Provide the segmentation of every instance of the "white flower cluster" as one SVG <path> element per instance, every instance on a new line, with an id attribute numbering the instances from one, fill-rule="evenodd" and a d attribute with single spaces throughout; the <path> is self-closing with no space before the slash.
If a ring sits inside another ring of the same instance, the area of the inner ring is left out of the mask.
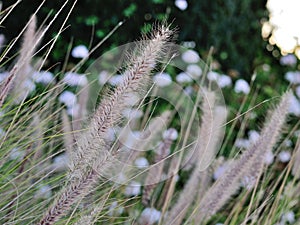
<path id="1" fill-rule="evenodd" d="M 259 132 L 258 132 L 254 130 L 250 130 L 248 133 L 248 139 L 244 138 L 239 138 L 236 140 L 234 145 L 239 148 L 243 148 L 245 149 L 249 148 L 251 144 L 255 143 L 259 138 L 260 136 Z M 274 161 L 274 155 L 270 150 L 269 153 L 268 151 L 264 157 L 264 161 L 266 164 L 267 165 L 271 165 Z"/>
<path id="2" fill-rule="evenodd" d="M 219 179 L 222 175 L 224 175 L 226 171 L 229 167 L 229 163 L 231 162 L 227 161 L 225 162 L 221 165 L 217 167 L 214 171 L 213 175 L 213 179 L 215 180 Z"/>
<path id="3" fill-rule="evenodd" d="M 139 195 L 141 192 L 141 183 L 134 181 L 133 181 L 127 185 L 125 189 L 125 193 L 124 191 L 125 196 L 130 197 Z"/>
<path id="4" fill-rule="evenodd" d="M 200 77 L 202 75 L 202 71 L 201 67 L 200 67 L 196 64 L 191 64 L 187 66 L 186 70 L 187 74 L 189 74 L 192 78 L 196 79 Z"/>
<path id="5" fill-rule="evenodd" d="M 176 77 L 176 81 L 181 84 L 187 83 L 191 83 L 193 80 L 191 76 L 185 72 L 183 72 L 179 73 Z"/>
<path id="6" fill-rule="evenodd" d="M 108 71 L 104 70 L 100 72 L 98 76 L 98 81 L 99 85 L 103 86 L 109 79 L 110 75 Z"/>
<path id="7" fill-rule="evenodd" d="M 179 8 L 179 9 L 183 11 L 187 9 L 188 6 L 188 2 L 185 0 L 175 0 L 175 6 Z"/>
<path id="8" fill-rule="evenodd" d="M 291 83 L 291 84 L 298 85 L 295 89 L 296 96 L 294 95 L 292 96 L 291 101 L 290 107 L 288 112 L 296 116 L 300 116 L 300 103 L 298 98 L 300 98 L 300 71 L 290 71 L 285 74 L 285 79 Z"/>
<path id="9" fill-rule="evenodd" d="M 282 151 L 278 154 L 278 158 L 280 162 L 285 163 L 289 162 L 291 158 L 291 154 L 290 151 Z"/>
<path id="10" fill-rule="evenodd" d="M 188 50 L 184 52 L 181 56 L 182 60 L 187 63 L 190 64 L 195 64 L 199 62 L 200 61 L 200 57 L 198 53 L 196 51 L 192 50 Z"/>
<path id="11" fill-rule="evenodd" d="M 259 136 L 259 133 L 258 132 L 254 130 L 250 130 L 248 133 L 248 139 L 242 138 L 237 139 L 235 143 L 235 146 L 239 148 L 245 148 L 245 149 L 249 148 L 251 143 L 253 143 L 258 140 Z"/>
<path id="12" fill-rule="evenodd" d="M 292 114 L 296 116 L 300 116 L 300 103 L 296 96 L 294 95 L 293 94 L 290 100 L 290 102 L 289 113 Z M 300 95 L 300 93 L 298 93 L 297 94 L 299 97 Z M 296 93 L 297 91 L 299 87 L 296 89 Z M 299 90 L 298 92 L 300 91 L 300 88 Z"/>
<path id="13" fill-rule="evenodd" d="M 72 86 L 83 86 L 87 85 L 88 81 L 85 75 L 80 74 L 73 72 L 67 72 L 64 77 L 63 80 L 67 85 Z"/>
<path id="14" fill-rule="evenodd" d="M 5 71 L 1 73 L 0 74 L 0 84 L 2 82 L 8 77 L 9 73 L 10 72 Z"/>
<path id="15" fill-rule="evenodd" d="M 16 147 L 12 149 L 9 155 L 10 159 L 13 160 L 22 161 L 25 156 L 25 151 L 24 151 L 17 147 Z"/>
<path id="16" fill-rule="evenodd" d="M 288 71 L 285 75 L 285 79 L 288 81 L 292 84 L 300 84 L 300 71 Z"/>
<path id="17" fill-rule="evenodd" d="M 154 82 L 157 86 L 162 87 L 168 86 L 172 83 L 172 79 L 171 76 L 167 73 L 159 73 L 155 75 L 154 74 L 153 79 Z"/>
<path id="18" fill-rule="evenodd" d="M 241 93 L 248 94 L 250 93 L 250 87 L 247 81 L 243 80 L 244 79 L 241 79 L 237 80 L 234 87 L 234 91 L 237 93 Z"/>
<path id="19" fill-rule="evenodd" d="M 162 135 L 163 136 L 163 140 L 164 139 L 176 140 L 178 137 L 178 133 L 176 129 L 174 128 L 169 128 L 168 130 L 164 131 Z"/>
<path id="20" fill-rule="evenodd" d="M 213 81 L 215 81 L 218 85 L 221 88 L 230 87 L 232 84 L 232 80 L 230 76 L 224 74 L 220 74 L 214 71 L 210 71 L 207 75 L 208 80 Z"/>
<path id="21" fill-rule="evenodd" d="M 72 50 L 71 55 L 75 58 L 85 58 L 89 56 L 89 51 L 86 46 L 82 45 L 81 45 L 74 47 Z"/>
<path id="22" fill-rule="evenodd" d="M 279 225 L 294 224 L 296 222 L 295 217 L 295 215 L 293 211 L 289 211 L 283 214 L 282 215 L 280 221 L 280 222 L 273 224 L 275 225 Z"/>
<path id="23" fill-rule="evenodd" d="M 54 157 L 52 165 L 52 169 L 56 171 L 63 171 L 67 169 L 68 169 L 69 162 L 69 158 L 67 154 L 65 153 L 59 155 L 55 157 Z"/>
<path id="24" fill-rule="evenodd" d="M 281 65 L 290 66 L 295 66 L 297 63 L 297 59 L 295 55 L 293 54 L 287 54 L 289 55 L 282 56 L 280 59 L 280 63 Z"/>
<path id="25" fill-rule="evenodd" d="M 117 75 L 112 76 L 108 81 L 109 84 L 113 86 L 116 86 L 120 84 L 123 80 L 123 75 L 119 74 L 115 74 Z"/>
<path id="26" fill-rule="evenodd" d="M 50 198 L 52 195 L 52 188 L 48 185 L 41 185 L 36 192 L 34 197 L 38 199 L 50 199 Z"/>
<path id="27" fill-rule="evenodd" d="M 59 99 L 60 102 L 66 105 L 67 109 L 67 111 L 68 115 L 74 116 L 73 117 L 77 115 L 79 111 L 79 107 L 80 107 L 78 103 L 77 104 L 77 99 L 76 95 L 72 92 L 68 91 L 65 91 L 61 93 L 58 99 Z"/>
<path id="28" fill-rule="evenodd" d="M 154 208 L 145 208 L 142 212 L 142 213 L 139 219 L 139 224 L 142 225 L 151 225 L 159 221 L 159 220 L 161 216 L 161 212 L 157 210 Z"/>
<path id="29" fill-rule="evenodd" d="M 122 113 L 124 117 L 125 116 L 128 120 L 134 119 L 138 119 L 142 117 L 143 115 L 143 111 L 138 109 L 135 109 L 125 108 Z"/>
<path id="30" fill-rule="evenodd" d="M 149 165 L 149 164 L 148 160 L 144 157 L 140 157 L 136 159 L 134 163 L 136 167 L 138 167 L 140 169 L 144 169 L 148 167 Z"/>
<path id="31" fill-rule="evenodd" d="M 108 213 L 109 216 L 117 216 L 122 214 L 124 210 L 124 207 L 123 206 L 119 206 L 117 201 L 116 201 L 112 202 L 112 203 L 109 208 Z"/>
<path id="32" fill-rule="evenodd" d="M 48 71 L 34 71 L 32 75 L 32 78 L 34 82 L 44 84 L 42 85 L 47 85 L 51 83 L 53 81 L 54 77 L 52 73 Z"/>

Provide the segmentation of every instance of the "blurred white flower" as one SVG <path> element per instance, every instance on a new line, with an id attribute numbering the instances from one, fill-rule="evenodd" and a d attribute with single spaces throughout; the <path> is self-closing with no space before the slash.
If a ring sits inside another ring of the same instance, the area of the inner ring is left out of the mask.
<path id="1" fill-rule="evenodd" d="M 185 0 L 175 0 L 175 6 L 179 8 L 179 9 L 183 11 L 187 9 L 188 5 L 187 1 Z"/>
<path id="2" fill-rule="evenodd" d="M 5 38 L 4 34 L 0 34 L 0 49 L 4 46 Z M 1 12 L 1 8 L 0 10 Z"/>
<path id="3" fill-rule="evenodd" d="M 289 162 L 289 161 L 291 157 L 291 153 L 288 151 L 282 151 L 278 154 L 278 158 L 280 162 L 285 163 Z"/>
<path id="4" fill-rule="evenodd" d="M 116 182 L 119 183 L 123 183 L 127 181 L 128 179 L 124 173 L 120 172 L 120 174 L 119 172 L 116 178 Z"/>
<path id="5" fill-rule="evenodd" d="M 67 110 L 67 114 L 73 117 L 77 117 L 79 114 L 80 109 L 80 105 L 76 103 L 74 105 L 68 106 Z"/>
<path id="6" fill-rule="evenodd" d="M 252 119 L 252 120 L 257 118 L 257 113 L 253 112 L 250 112 L 249 118 Z"/>
<path id="7" fill-rule="evenodd" d="M 109 79 L 110 75 L 108 71 L 104 70 L 100 72 L 98 76 L 98 82 L 100 85 L 104 85 Z"/>
<path id="8" fill-rule="evenodd" d="M 280 59 L 280 64 L 282 65 L 291 66 L 295 66 L 297 62 L 297 59 L 295 55 L 293 54 L 289 54 L 285 56 L 282 56 Z"/>
<path id="9" fill-rule="evenodd" d="M 8 77 L 9 73 L 10 72 L 5 71 L 5 72 L 0 73 L 0 83 L 6 79 Z"/>
<path id="10" fill-rule="evenodd" d="M 188 5 L 187 1 L 185 0 L 175 0 L 175 4 L 177 8 L 183 11 L 187 9 Z"/>
<path id="11" fill-rule="evenodd" d="M 89 54 L 89 52 L 86 46 L 82 45 L 80 45 L 75 47 L 74 47 L 71 53 L 71 55 L 75 58 L 84 58 L 88 56 Z"/>
<path id="12" fill-rule="evenodd" d="M 300 97 L 300 86 L 297 86 L 295 92 L 298 97 L 299 99 Z"/>
<path id="13" fill-rule="evenodd" d="M 207 74 L 207 79 L 211 81 L 217 81 L 220 75 L 220 74 L 214 71 L 209 71 Z"/>
<path id="14" fill-rule="evenodd" d="M 296 116 L 300 116 L 300 103 L 298 99 L 293 95 L 292 96 L 290 100 L 290 102 L 289 113 L 294 114 Z"/>
<path id="15" fill-rule="evenodd" d="M 271 67 L 269 64 L 263 64 L 262 67 L 263 71 L 268 72 L 270 71 Z"/>
<path id="16" fill-rule="evenodd" d="M 137 94 L 132 92 L 132 93 L 127 94 L 124 98 L 124 103 L 127 105 L 133 106 L 137 104 L 139 102 L 140 98 Z"/>
<path id="17" fill-rule="evenodd" d="M 156 154 L 160 156 L 163 155 L 165 158 L 165 156 L 170 154 L 171 151 L 170 148 L 162 148 L 159 146 L 163 146 L 166 144 L 162 141 L 161 141 L 159 142 L 158 143 L 158 147 L 154 150 Z"/>
<path id="18" fill-rule="evenodd" d="M 65 91 L 61 93 L 58 99 L 59 99 L 60 102 L 64 104 L 69 108 L 74 107 L 72 106 L 76 105 L 77 99 L 76 95 L 72 92 L 68 91 Z"/>
<path id="19" fill-rule="evenodd" d="M 36 86 L 30 79 L 27 79 L 27 81 L 26 79 L 22 85 L 22 89 L 23 87 L 24 89 L 27 93 L 30 93 L 35 90 Z"/>
<path id="20" fill-rule="evenodd" d="M 184 92 L 188 95 L 192 95 L 194 91 L 194 90 L 192 86 L 188 86 L 184 88 Z"/>
<path id="21" fill-rule="evenodd" d="M 143 116 L 143 112 L 142 110 L 127 108 L 125 109 L 124 109 L 122 114 L 128 119 L 130 120 L 131 119 L 138 119 L 142 117 Z"/>
<path id="22" fill-rule="evenodd" d="M 300 130 L 296 130 L 294 133 L 294 137 L 298 138 L 300 135 Z"/>
<path id="23" fill-rule="evenodd" d="M 240 138 L 236 139 L 236 140 L 234 145 L 238 148 L 245 148 L 245 149 L 249 148 L 250 144 L 250 141 L 247 139 Z"/>
<path id="24" fill-rule="evenodd" d="M 226 162 L 216 168 L 214 171 L 213 175 L 213 179 L 216 180 L 220 178 L 225 173 L 229 166 L 229 162 Z"/>
<path id="25" fill-rule="evenodd" d="M 129 183 L 125 189 L 125 190 L 124 194 L 129 197 L 132 196 L 136 196 L 140 194 L 141 192 L 141 184 L 139 182 L 133 181 L 130 183 Z"/>
<path id="26" fill-rule="evenodd" d="M 249 141 L 252 143 L 256 142 L 259 138 L 260 136 L 259 132 L 254 130 L 250 130 L 248 133 Z"/>
<path id="27" fill-rule="evenodd" d="M 14 100 L 15 103 L 20 103 L 23 99 L 27 98 L 28 95 L 35 90 L 36 86 L 32 80 L 30 79 L 26 79 L 21 85 L 18 91 L 19 91 L 18 96 L 15 97 Z"/>
<path id="28" fill-rule="evenodd" d="M 0 138 L 3 138 L 5 136 L 5 132 L 1 127 L 0 129 Z"/>
<path id="29" fill-rule="evenodd" d="M 182 84 L 183 83 L 189 83 L 193 81 L 193 80 L 187 73 L 183 72 L 179 73 L 176 77 L 176 80 L 177 82 Z"/>
<path id="30" fill-rule="evenodd" d="M 259 139 L 260 135 L 257 131 L 253 130 L 250 130 L 248 133 L 248 139 L 242 138 L 240 138 L 236 139 L 236 140 L 234 145 L 238 148 L 242 148 L 246 149 L 250 147 L 251 143 L 253 143 L 257 141 Z"/>
<path id="31" fill-rule="evenodd" d="M 120 133 L 120 140 L 118 141 L 121 141 L 124 147 L 129 148 L 127 149 L 131 149 L 136 146 L 135 145 L 137 141 L 140 141 L 141 133 L 140 131 L 128 131 L 128 129 L 122 129 Z"/>
<path id="32" fill-rule="evenodd" d="M 40 83 L 46 85 L 50 83 L 53 79 L 53 77 L 54 77 L 52 73 L 48 71 L 39 71 L 41 72 L 35 71 L 32 76 L 33 80 L 37 83 Z"/>
<path id="33" fill-rule="evenodd" d="M 82 75 L 77 73 L 71 72 L 67 72 L 64 77 L 63 80 L 64 82 L 70 86 L 85 86 L 88 82 L 88 81 L 85 75 Z"/>
<path id="34" fill-rule="evenodd" d="M 271 165 L 274 161 L 274 154 L 270 151 L 268 151 L 265 156 L 264 159 L 264 161 L 267 165 Z"/>
<path id="35" fill-rule="evenodd" d="M 112 202 L 112 203 L 109 208 L 108 213 L 109 216 L 117 216 L 122 214 L 124 210 L 124 207 L 120 206 L 118 206 L 118 202 L 116 201 Z"/>
<path id="36" fill-rule="evenodd" d="M 174 128 L 169 128 L 169 129 L 163 132 L 163 139 L 165 139 L 176 140 L 178 137 L 178 133 L 176 129 Z"/>
<path id="37" fill-rule="evenodd" d="M 196 51 L 192 50 L 188 50 L 184 52 L 181 57 L 184 62 L 192 64 L 193 63 L 198 63 L 200 59 L 200 56 L 199 55 Z"/>
<path id="38" fill-rule="evenodd" d="M 287 221 L 289 224 L 293 224 L 295 221 L 295 215 L 293 211 L 290 211 L 286 212 L 286 213 L 282 215 L 281 221 L 284 225 Z"/>
<path id="39" fill-rule="evenodd" d="M 176 182 L 178 182 L 180 178 L 181 177 L 177 174 L 176 173 L 174 180 Z M 168 178 L 169 178 L 169 177 L 168 176 Z"/>
<path id="40" fill-rule="evenodd" d="M 196 46 L 196 45 L 195 41 L 184 41 L 182 44 L 183 47 L 188 48 L 195 48 Z"/>
<path id="41" fill-rule="evenodd" d="M 113 86 L 116 86 L 120 84 L 123 80 L 123 76 L 119 74 L 115 74 L 117 75 L 112 76 L 108 81 L 109 84 Z"/>
<path id="42" fill-rule="evenodd" d="M 230 76 L 224 74 L 220 75 L 220 74 L 214 71 L 209 71 L 207 75 L 207 79 L 211 81 L 215 81 L 221 89 L 222 88 L 228 87 L 232 85 L 232 80 Z"/>
<path id="43" fill-rule="evenodd" d="M 69 162 L 69 158 L 67 154 L 65 153 L 59 155 L 55 157 L 54 157 L 53 161 L 52 168 L 57 171 L 62 171 L 68 169 Z"/>
<path id="44" fill-rule="evenodd" d="M 119 128 L 117 127 L 110 127 L 104 135 L 104 139 L 107 141 L 112 142 L 116 139 L 116 133 L 117 133 Z"/>
<path id="45" fill-rule="evenodd" d="M 172 79 L 170 75 L 166 73 L 160 73 L 156 74 L 153 78 L 154 83 L 158 86 L 160 87 L 164 87 L 170 85 L 172 83 Z"/>
<path id="46" fill-rule="evenodd" d="M 292 140 L 288 139 L 284 141 L 285 148 L 286 147 L 292 147 L 293 143 Z"/>
<path id="47" fill-rule="evenodd" d="M 49 199 L 52 195 L 52 190 L 50 186 L 48 185 L 42 185 L 44 186 L 40 186 L 38 190 L 36 192 L 34 197 L 38 199 Z"/>
<path id="48" fill-rule="evenodd" d="M 158 222 L 161 216 L 161 212 L 157 210 L 154 208 L 145 208 L 142 212 L 141 217 L 140 215 L 139 221 L 138 219 L 140 225 L 152 225 L 157 222 Z"/>
<path id="49" fill-rule="evenodd" d="M 291 83 L 294 84 L 300 84 L 300 71 L 290 71 L 285 74 L 285 79 Z"/>
<path id="50" fill-rule="evenodd" d="M 232 81 L 231 77 L 224 74 L 223 74 L 219 76 L 217 80 L 217 83 L 220 88 L 230 87 L 232 85 Z"/>
<path id="51" fill-rule="evenodd" d="M 234 87 L 234 91 L 237 93 L 240 93 L 249 94 L 250 90 L 250 86 L 249 86 L 248 82 L 242 79 L 238 79 L 240 80 L 237 80 Z"/>
<path id="52" fill-rule="evenodd" d="M 189 75 L 195 79 L 200 77 L 202 74 L 202 70 L 198 65 L 194 64 L 191 64 L 187 66 L 186 71 Z"/>
<path id="53" fill-rule="evenodd" d="M 23 160 L 23 159 L 25 156 L 25 152 L 16 147 L 17 148 L 13 148 L 10 153 L 9 156 L 9 157 L 11 160 L 15 160 L 19 161 Z"/>
<path id="54" fill-rule="evenodd" d="M 139 169 L 143 169 L 149 166 L 149 164 L 148 160 L 144 157 L 140 157 L 136 159 L 134 163 Z"/>

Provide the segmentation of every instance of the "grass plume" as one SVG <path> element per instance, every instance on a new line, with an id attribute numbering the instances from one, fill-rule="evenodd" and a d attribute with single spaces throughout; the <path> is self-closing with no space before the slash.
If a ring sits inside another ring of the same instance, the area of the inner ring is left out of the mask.
<path id="1" fill-rule="evenodd" d="M 123 76 L 123 81 L 116 88 L 111 95 L 104 97 L 90 122 L 90 127 L 77 142 L 76 151 L 70 175 L 70 183 L 64 188 L 54 204 L 49 209 L 39 224 L 52 224 L 62 216 L 65 215 L 72 205 L 82 197 L 88 194 L 92 186 L 96 183 L 101 171 L 109 162 L 109 149 L 105 149 L 104 141 L 104 137 L 109 128 L 115 125 L 120 118 L 119 112 L 127 106 L 124 103 L 124 98 L 129 94 L 137 91 L 147 84 L 149 75 L 154 68 L 158 60 L 163 52 L 164 46 L 170 38 L 172 32 L 168 26 L 162 25 L 158 30 L 154 30 L 150 40 L 141 43 L 136 54 L 131 57 Z"/>

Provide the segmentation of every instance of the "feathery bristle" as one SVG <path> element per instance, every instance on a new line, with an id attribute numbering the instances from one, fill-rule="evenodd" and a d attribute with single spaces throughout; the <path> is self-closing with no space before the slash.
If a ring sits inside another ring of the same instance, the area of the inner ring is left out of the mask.
<path id="1" fill-rule="evenodd" d="M 163 26 L 160 31 L 153 34 L 153 39 L 148 41 L 142 46 L 140 51 L 133 55 L 132 60 L 124 73 L 124 77 L 122 83 L 116 87 L 112 94 L 104 97 L 90 122 L 90 127 L 77 141 L 76 155 L 71 163 L 73 169 L 70 174 L 70 183 L 63 189 L 61 194 L 53 205 L 49 208 L 48 212 L 44 217 L 39 224 L 52 224 L 65 214 L 76 201 L 87 194 L 95 183 L 99 175 L 109 164 L 112 157 L 110 150 L 105 148 L 105 136 L 109 128 L 114 126 L 120 120 L 120 116 L 119 112 L 123 110 L 126 106 L 124 99 L 129 94 L 133 92 L 137 92 L 141 86 L 147 85 L 147 79 L 152 71 L 163 51 L 164 46 L 170 37 L 171 31 L 167 28 Z"/>
<path id="2" fill-rule="evenodd" d="M 230 167 L 224 175 L 218 179 L 216 183 L 210 188 L 200 203 L 197 215 L 195 221 L 200 221 L 207 219 L 218 211 L 238 189 L 242 178 L 249 175 L 257 175 L 261 168 L 266 152 L 271 150 L 278 140 L 280 136 L 280 132 L 284 124 L 286 116 L 288 112 L 290 101 L 291 93 L 288 92 L 283 96 L 281 101 L 272 114 L 270 120 L 267 122 L 262 131 L 259 139 L 248 149 L 244 152 L 238 160 L 234 161 Z"/>

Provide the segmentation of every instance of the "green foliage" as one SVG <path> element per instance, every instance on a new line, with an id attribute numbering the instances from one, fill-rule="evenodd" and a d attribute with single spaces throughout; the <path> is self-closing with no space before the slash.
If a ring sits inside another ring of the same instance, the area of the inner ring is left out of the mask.
<path id="1" fill-rule="evenodd" d="M 255 66 L 254 61 L 258 62 L 272 56 L 268 56 L 264 49 L 265 42 L 261 39 L 260 31 L 261 27 L 260 20 L 266 16 L 265 1 L 251 0 L 241 1 L 237 0 L 219 1 L 202 1 L 192 0 L 188 1 L 188 8 L 184 11 L 179 10 L 171 0 L 133 1 L 110 0 L 108 1 L 91 0 L 87 1 L 79 1 L 75 7 L 74 11 L 67 23 L 70 25 L 63 33 L 56 46 L 50 59 L 51 65 L 65 59 L 66 47 L 71 40 L 74 40 L 74 45 L 81 44 L 89 45 L 91 39 L 93 38 L 93 44 L 98 42 L 120 21 L 125 21 L 125 24 L 121 27 L 117 33 L 107 40 L 103 47 L 104 51 L 113 45 L 117 46 L 126 42 L 136 40 L 141 30 L 144 34 L 149 30 L 152 23 L 167 18 L 171 21 L 175 19 L 172 24 L 180 29 L 178 42 L 191 40 L 195 41 L 197 50 L 201 52 L 207 52 L 212 45 L 215 50 L 214 56 L 222 65 L 222 71 L 227 72 L 231 69 L 236 69 L 241 76 L 249 79 Z M 38 5 L 39 3 L 31 0 L 31 4 L 23 3 L 17 8 L 14 16 L 8 18 L 5 24 L 6 29 L 2 30 L 9 40 L 16 36 L 20 30 L 25 24 L 26 20 Z M 46 1 L 42 11 L 38 14 L 40 24 L 47 14 L 52 14 L 58 11 L 64 1 Z M 48 38 L 62 23 L 65 13 L 56 20 L 55 24 L 48 33 Z M 3 2 L 5 8 L 11 3 L 8 1 Z M 97 57 L 100 53 L 96 53 L 93 57 Z"/>

